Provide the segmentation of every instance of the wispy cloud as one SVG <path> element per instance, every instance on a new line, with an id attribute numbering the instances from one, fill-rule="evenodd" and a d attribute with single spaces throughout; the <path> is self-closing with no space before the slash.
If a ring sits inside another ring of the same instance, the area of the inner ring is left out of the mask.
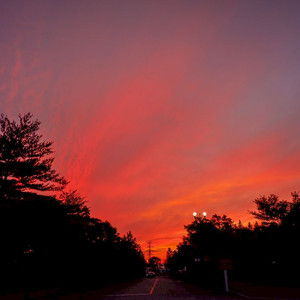
<path id="1" fill-rule="evenodd" d="M 297 2 L 281 3 L 276 1 L 270 8 L 263 4 L 259 9 L 251 2 L 212 3 L 208 2 L 146 2 L 130 1 L 126 3 L 118 2 L 118 10 L 113 3 L 92 2 L 87 5 L 77 1 L 72 5 L 67 1 L 60 1 L 59 8 L 51 2 L 41 5 L 25 3 L 16 9 L 8 2 L 0 4 L 1 70 L 1 111 L 15 117 L 20 112 L 32 111 L 42 122 L 42 132 L 46 139 L 54 140 L 56 153 L 55 167 L 71 181 L 70 187 L 75 188 L 89 200 L 93 215 L 101 219 L 107 219 L 123 233 L 131 229 L 146 250 L 148 239 L 153 241 L 153 249 L 162 257 L 169 246 L 174 248 L 184 233 L 183 225 L 192 221 L 191 212 L 205 210 L 209 213 L 225 213 L 244 222 L 252 218 L 246 211 L 253 208 L 252 200 L 260 194 L 276 192 L 286 198 L 292 190 L 298 190 L 300 161 L 298 157 L 300 143 L 296 138 L 299 134 L 299 84 L 300 70 L 297 50 L 300 44 L 298 37 L 299 19 Z"/>

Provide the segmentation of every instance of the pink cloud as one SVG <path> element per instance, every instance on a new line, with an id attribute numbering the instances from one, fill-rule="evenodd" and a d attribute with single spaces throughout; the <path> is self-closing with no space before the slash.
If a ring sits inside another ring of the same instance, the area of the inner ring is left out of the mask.
<path id="1" fill-rule="evenodd" d="M 70 4 L 62 1 L 58 7 L 51 4 L 34 6 L 27 4 L 11 11 L 9 17 L 3 15 L 2 24 L 9 23 L 7 31 L 0 31 L 4 42 L 1 42 L 1 95 L 5 101 L 1 110 L 13 116 L 29 110 L 42 121 L 42 132 L 46 138 L 55 141 L 56 159 L 54 167 L 71 181 L 70 187 L 75 188 L 89 200 L 93 215 L 102 219 L 107 219 L 123 233 L 131 229 L 146 250 L 147 240 L 153 240 L 153 245 L 161 257 L 168 246 L 174 247 L 184 233 L 183 225 L 192 221 L 191 212 L 205 210 L 209 213 L 225 213 L 244 222 L 251 219 L 246 210 L 253 209 L 252 200 L 262 193 L 279 192 L 286 198 L 291 190 L 297 189 L 299 165 L 298 156 L 300 145 L 295 136 L 299 136 L 299 96 L 296 46 L 298 21 L 286 6 L 278 11 L 277 5 L 258 11 L 250 3 L 226 5 L 216 3 L 152 2 L 142 3 L 138 2 L 118 3 L 118 10 L 113 3 Z"/>

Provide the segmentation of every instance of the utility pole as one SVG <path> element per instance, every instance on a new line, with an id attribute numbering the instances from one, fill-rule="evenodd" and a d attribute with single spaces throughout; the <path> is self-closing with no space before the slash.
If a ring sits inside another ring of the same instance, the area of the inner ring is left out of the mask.
<path id="1" fill-rule="evenodd" d="M 148 261 L 150 261 L 151 255 L 151 246 L 152 242 L 150 240 L 148 243 Z"/>

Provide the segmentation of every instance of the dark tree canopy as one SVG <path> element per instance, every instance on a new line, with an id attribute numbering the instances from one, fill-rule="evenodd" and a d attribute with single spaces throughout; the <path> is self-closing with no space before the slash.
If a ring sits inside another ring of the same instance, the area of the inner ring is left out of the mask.
<path id="1" fill-rule="evenodd" d="M 274 194 L 270 194 L 268 197 L 264 195 L 257 198 L 254 201 L 257 207 L 257 211 L 252 211 L 251 214 L 255 216 L 255 218 L 261 220 L 264 225 L 277 224 L 279 224 L 282 220 L 288 213 L 289 209 L 289 204 L 287 201 L 283 200 L 279 200 L 278 196 Z"/>
<path id="2" fill-rule="evenodd" d="M 104 221 L 91 217 L 89 208 L 85 199 L 78 194 L 76 190 L 66 192 L 65 187 L 67 181 L 52 168 L 53 160 L 52 142 L 44 141 L 39 133 L 40 121 L 31 119 L 32 114 L 19 115 L 19 122 L 12 121 L 6 116 L 0 115 L 0 265 L 0 294 L 3 292 L 23 289 L 53 287 L 74 288 L 103 285 L 115 281 L 144 276 L 145 260 L 140 247 L 130 232 L 121 239 L 117 230 L 108 221 Z M 60 191 L 54 195 L 49 191 Z"/>
<path id="3" fill-rule="evenodd" d="M 62 190 L 66 184 L 66 180 L 55 171 L 52 167 L 54 159 L 53 155 L 52 142 L 46 141 L 42 141 L 42 136 L 38 132 L 40 125 L 40 121 L 32 119 L 32 114 L 28 113 L 24 115 L 19 115 L 19 122 L 12 121 L 6 116 L 1 113 L 0 120 L 0 195 L 7 198 L 12 197 L 16 197 L 27 192 Z"/>
<path id="4" fill-rule="evenodd" d="M 149 266 L 155 271 L 157 271 L 159 267 L 160 262 L 161 264 L 161 259 L 157 257 L 154 256 L 150 258 L 149 261 Z"/>
<path id="5" fill-rule="evenodd" d="M 59 199 L 60 200 L 68 207 L 68 214 L 71 215 L 77 215 L 83 217 L 89 217 L 90 215 L 90 210 L 86 203 L 85 199 L 78 194 L 77 190 L 67 192 L 63 191 L 60 196 Z"/>
<path id="6" fill-rule="evenodd" d="M 300 275 L 299 277 L 300 260 L 299 256 L 300 250 L 299 238 L 300 234 L 300 192 L 292 192 L 292 201 L 281 200 L 274 193 L 267 196 L 261 196 L 255 199 L 256 211 L 250 213 L 261 222 L 249 223 L 247 227 L 240 221 L 236 224 L 226 215 L 214 215 L 210 218 L 197 217 L 189 224 L 185 226 L 186 235 L 175 251 L 168 249 L 166 265 L 172 275 L 183 277 L 205 287 L 218 288 L 222 289 L 224 280 L 220 276 L 224 267 L 224 261 L 230 261 L 228 265 L 232 279 L 251 281 L 267 284 L 299 285 Z"/>

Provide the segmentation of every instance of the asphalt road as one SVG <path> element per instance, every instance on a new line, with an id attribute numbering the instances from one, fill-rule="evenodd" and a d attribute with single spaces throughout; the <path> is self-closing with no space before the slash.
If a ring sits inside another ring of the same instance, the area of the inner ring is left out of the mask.
<path id="1" fill-rule="evenodd" d="M 119 284 L 105 288 L 92 290 L 76 293 L 66 294 L 56 293 L 51 290 L 49 294 L 44 291 L 30 292 L 30 300 L 108 300 L 166 300 L 170 299 L 183 300 L 193 300 L 197 299 L 206 300 L 229 300 L 236 299 L 234 300 L 246 299 L 231 296 L 221 295 L 212 295 L 208 290 L 197 288 L 191 285 L 187 285 L 179 281 L 163 276 L 161 277 L 151 278 L 147 278 L 129 283 Z M 24 300 L 24 293 L 19 293 L 17 294 L 10 294 L 3 296 L 0 295 L 0 300 Z"/>
<path id="2" fill-rule="evenodd" d="M 204 290 L 194 290 L 180 282 L 166 277 L 158 277 L 154 278 L 146 278 L 139 282 L 131 286 L 127 287 L 122 290 L 115 292 L 113 292 L 108 295 L 104 295 L 99 299 L 112 300 L 153 300 L 165 300 L 170 299 L 185 300 L 183 299 L 192 300 L 196 299 L 209 300 L 215 300 L 244 299 L 231 296 L 223 295 L 211 295 L 208 291 Z"/>
<path id="3" fill-rule="evenodd" d="M 145 278 L 141 280 L 132 281 L 131 283 L 122 283 L 100 289 L 89 290 L 75 293 L 63 293 L 53 290 L 30 292 L 30 300 L 113 300 L 167 300 L 171 299 L 184 300 L 193 300 L 197 299 L 204 300 L 259 300 L 287 300 L 300 299 L 298 289 L 295 289 L 292 294 L 290 289 L 280 289 L 271 296 L 268 295 L 259 297 L 249 296 L 240 297 L 233 294 L 227 295 L 214 295 L 211 291 L 183 283 L 167 277 L 150 278 Z M 19 293 L 15 294 L 0 295 L 0 300 L 24 300 L 24 293 Z M 247 294 L 254 294 L 252 292 L 263 295 L 262 291 L 257 290 L 257 287 L 250 285 L 250 289 Z"/>

